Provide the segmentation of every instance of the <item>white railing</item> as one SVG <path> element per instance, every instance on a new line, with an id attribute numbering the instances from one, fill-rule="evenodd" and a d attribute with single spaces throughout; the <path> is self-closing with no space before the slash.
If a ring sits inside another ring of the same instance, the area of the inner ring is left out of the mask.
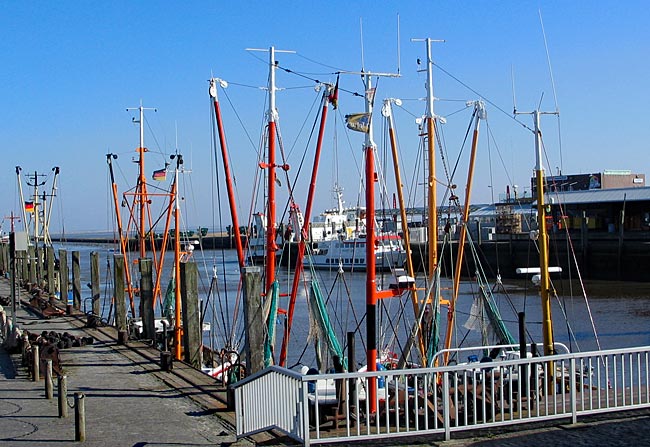
<path id="1" fill-rule="evenodd" d="M 307 413 L 303 400 L 308 391 L 306 385 L 302 381 L 302 376 L 294 371 L 278 367 L 272 366 L 249 377 L 239 382 L 234 386 L 236 431 L 238 437 L 246 436 L 266 430 L 277 429 L 300 442 L 304 442 L 309 429 L 304 420 Z"/>
<path id="2" fill-rule="evenodd" d="M 478 362 L 445 367 L 303 376 L 281 368 L 271 368 L 236 385 L 237 435 L 241 436 L 273 428 L 279 429 L 305 444 L 367 440 L 377 438 L 415 436 L 439 433 L 448 441 L 452 432 L 554 419 L 570 419 L 574 424 L 579 416 L 607 412 L 650 407 L 650 347 L 633 348 L 482 363 Z M 374 406 L 369 400 L 367 390 L 370 383 L 376 383 Z"/>

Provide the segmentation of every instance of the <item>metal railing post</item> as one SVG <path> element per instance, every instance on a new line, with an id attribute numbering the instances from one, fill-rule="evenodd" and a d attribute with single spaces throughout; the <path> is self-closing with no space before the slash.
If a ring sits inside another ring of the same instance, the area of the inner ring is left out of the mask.
<path id="1" fill-rule="evenodd" d="M 444 371 L 442 379 L 442 393 L 441 400 L 442 400 L 444 428 L 445 438 L 445 442 L 450 440 L 450 410 L 449 400 L 450 396 L 449 379 L 449 375 L 447 371 Z"/>
<path id="2" fill-rule="evenodd" d="M 576 377 L 576 373 L 575 364 L 576 366 L 575 358 L 571 358 L 570 361 L 569 371 L 570 377 L 570 389 L 571 387 L 570 396 L 570 401 L 572 417 L 572 424 L 577 424 L 577 405 L 576 398 L 577 400 Z"/>
<path id="3" fill-rule="evenodd" d="M 310 431 L 309 414 L 309 410 L 308 389 L 304 381 L 300 381 L 299 384 L 300 399 L 299 406 L 299 413 L 300 421 L 302 424 L 303 435 L 302 437 L 304 446 L 310 446 Z"/>

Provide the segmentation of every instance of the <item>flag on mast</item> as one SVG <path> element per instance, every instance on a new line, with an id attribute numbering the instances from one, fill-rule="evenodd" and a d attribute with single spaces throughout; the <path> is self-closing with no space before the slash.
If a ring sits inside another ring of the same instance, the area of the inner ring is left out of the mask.
<path id="1" fill-rule="evenodd" d="M 357 114 L 351 114 L 345 116 L 346 124 L 349 129 L 360 132 L 369 133 L 370 113 L 359 113 Z"/>
<path id="2" fill-rule="evenodd" d="M 33 213 L 34 211 L 34 202 L 32 201 L 26 202 L 28 201 L 24 202 L 24 207 L 26 212 Z"/>
<path id="3" fill-rule="evenodd" d="M 167 170 L 164 167 L 163 169 L 157 170 L 154 171 L 152 176 L 153 180 L 160 181 L 165 181 L 166 179 Z"/>

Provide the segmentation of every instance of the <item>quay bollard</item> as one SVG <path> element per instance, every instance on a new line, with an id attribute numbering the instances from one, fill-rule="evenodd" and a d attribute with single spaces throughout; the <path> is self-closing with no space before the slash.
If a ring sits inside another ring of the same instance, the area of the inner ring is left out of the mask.
<path id="1" fill-rule="evenodd" d="M 173 368 L 173 357 L 171 352 L 169 351 L 161 351 L 160 354 L 160 366 L 162 371 L 171 371 Z"/>
<path id="2" fill-rule="evenodd" d="M 128 340 L 128 332 L 124 330 L 120 330 L 119 332 L 118 330 L 118 337 L 117 341 L 118 345 L 126 345 Z"/>
<path id="3" fill-rule="evenodd" d="M 80 392 L 74 393 L 75 407 L 75 441 L 80 442 L 84 442 L 86 437 L 85 428 L 85 404 L 84 400 L 85 398 L 84 394 Z"/>
<path id="4" fill-rule="evenodd" d="M 36 343 L 32 347 L 32 381 L 36 382 L 40 380 L 40 362 L 39 347 Z"/>
<path id="5" fill-rule="evenodd" d="M 52 368 L 52 363 L 53 363 L 51 359 L 47 359 L 46 363 L 45 376 L 45 397 L 49 400 L 53 399 L 53 391 Z"/>
<path id="6" fill-rule="evenodd" d="M 67 375 L 58 375 L 58 418 L 68 418 L 67 390 Z"/>

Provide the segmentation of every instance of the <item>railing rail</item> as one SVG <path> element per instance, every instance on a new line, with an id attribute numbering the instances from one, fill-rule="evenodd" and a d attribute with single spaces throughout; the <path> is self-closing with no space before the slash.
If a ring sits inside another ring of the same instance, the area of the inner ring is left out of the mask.
<path id="1" fill-rule="evenodd" d="M 273 367 L 236 384 L 237 434 L 241 436 L 273 428 L 279 429 L 306 445 L 392 437 L 419 436 L 439 433 L 448 441 L 453 432 L 546 420 L 569 419 L 575 424 L 579 416 L 630 409 L 650 407 L 650 346 L 643 347 L 488 362 L 478 362 L 444 367 L 303 376 L 283 368 Z M 367 388 L 373 376 L 378 389 L 375 395 L 377 412 L 370 415 Z"/>

